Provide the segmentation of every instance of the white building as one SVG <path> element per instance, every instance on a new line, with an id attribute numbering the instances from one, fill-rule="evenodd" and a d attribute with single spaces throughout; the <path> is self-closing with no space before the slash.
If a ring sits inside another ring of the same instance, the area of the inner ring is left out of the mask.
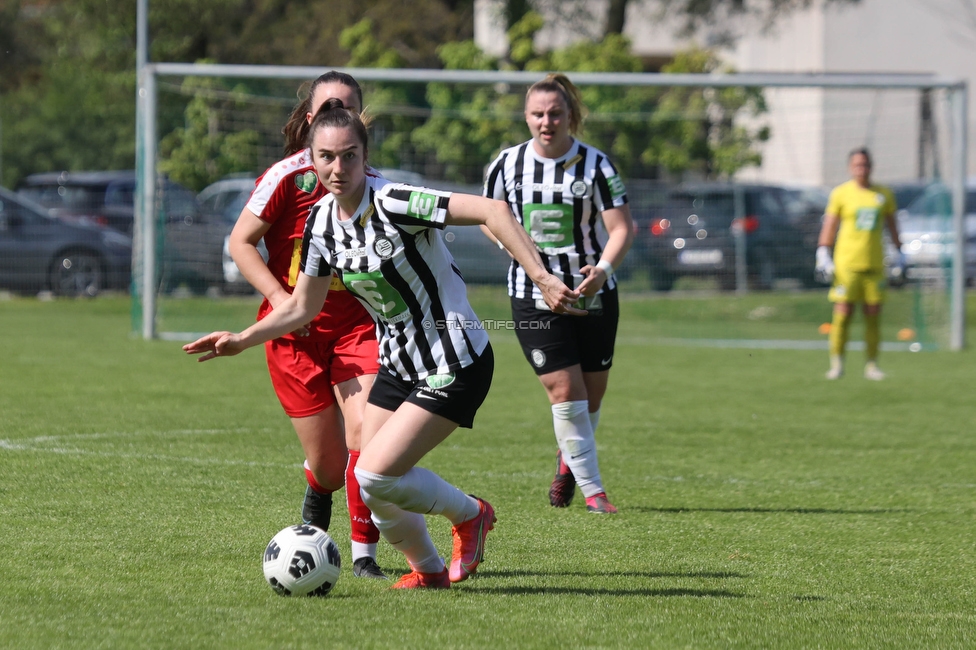
<path id="1" fill-rule="evenodd" d="M 856 6 L 828 6 L 816 1 L 813 7 L 780 19 L 768 33 L 746 18 L 728 24 L 740 35 L 734 47 L 718 50 L 721 57 L 739 72 L 812 73 L 933 74 L 967 81 L 969 88 L 969 171 L 976 170 L 976 92 L 976 18 L 966 11 L 976 11 L 976 0 L 862 0 Z M 935 93 L 932 101 L 936 159 L 933 163 L 931 149 L 922 145 L 923 105 L 920 91 L 864 91 L 769 88 L 766 95 L 771 111 L 766 117 L 773 136 L 763 149 L 763 165 L 740 172 L 741 179 L 833 185 L 847 178 L 846 155 L 854 147 L 867 145 L 875 156 L 875 178 L 885 181 L 906 180 L 936 173 L 947 175 L 949 133 L 946 127 L 947 106 L 942 93 Z M 658 3 L 630 0 L 624 33 L 633 41 L 635 53 L 650 60 L 664 60 L 690 43 L 708 44 L 712 35 L 706 31 L 685 42 L 674 38 L 675 25 L 660 25 L 654 14 Z M 505 51 L 505 34 L 498 18 L 497 0 L 476 0 L 475 40 L 484 50 L 500 55 Z M 557 14 L 566 4 L 552 3 L 553 15 L 547 17 L 547 27 L 536 37 L 539 47 L 552 47 L 599 34 L 602 26 L 595 22 L 583 32 L 566 27 Z M 593 0 L 594 15 L 602 16 L 606 0 Z"/>

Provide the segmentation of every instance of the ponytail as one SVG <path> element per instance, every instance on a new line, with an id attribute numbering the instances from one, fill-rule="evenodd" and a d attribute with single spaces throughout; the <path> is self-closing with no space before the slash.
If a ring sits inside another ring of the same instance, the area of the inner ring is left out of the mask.
<path id="1" fill-rule="evenodd" d="M 306 148 L 309 137 L 309 124 L 307 116 L 311 109 L 313 96 L 318 86 L 324 83 L 338 83 L 353 89 L 356 93 L 362 106 L 363 102 L 362 90 L 358 82 L 350 75 L 333 70 L 322 75 L 310 82 L 306 82 L 299 88 L 298 95 L 302 98 L 292 111 L 282 131 L 285 138 L 284 155 L 289 156 Z"/>

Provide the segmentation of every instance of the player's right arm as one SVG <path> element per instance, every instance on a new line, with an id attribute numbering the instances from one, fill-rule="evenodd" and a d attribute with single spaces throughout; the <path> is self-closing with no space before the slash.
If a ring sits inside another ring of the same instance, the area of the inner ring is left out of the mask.
<path id="1" fill-rule="evenodd" d="M 833 279 L 835 268 L 831 251 L 836 241 L 836 237 L 840 219 L 840 210 L 838 193 L 835 189 L 830 196 L 818 238 L 818 246 L 816 252 L 815 270 L 821 280 L 830 283 Z"/>
<path id="2" fill-rule="evenodd" d="M 320 276 L 310 276 L 302 272 L 299 276 L 293 293 L 266 316 L 240 333 L 221 331 L 214 332 L 182 347 L 189 354 L 203 354 L 197 361 L 205 361 L 221 356 L 233 356 L 249 348 L 284 335 L 309 322 L 322 310 L 331 284 L 331 273 Z"/>
<path id="3" fill-rule="evenodd" d="M 253 287 L 265 297 L 274 309 L 288 298 L 289 294 L 270 270 L 258 249 L 258 245 L 271 226 L 245 207 L 242 211 L 230 235 L 229 246 L 231 255 L 241 273 Z"/>

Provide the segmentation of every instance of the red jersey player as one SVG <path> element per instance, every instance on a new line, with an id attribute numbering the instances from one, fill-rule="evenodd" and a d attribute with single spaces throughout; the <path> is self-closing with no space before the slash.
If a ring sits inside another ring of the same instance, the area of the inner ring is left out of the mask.
<path id="1" fill-rule="evenodd" d="M 354 470 L 359 456 L 363 409 L 378 368 L 378 350 L 373 321 L 361 305 L 334 276 L 328 298 L 321 312 L 305 328 L 264 344 L 272 384 L 285 412 L 290 417 L 305 454 L 305 472 L 308 484 L 302 511 L 304 522 L 329 530 L 333 492 L 345 485 L 351 528 L 354 574 L 361 577 L 386 578 L 375 561 L 379 533 L 371 519 L 371 513 L 363 502 Z M 269 168 L 260 178 L 230 237 L 230 253 L 246 279 L 265 297 L 258 312 L 258 321 L 290 296 L 298 276 L 304 228 L 309 209 L 328 192 L 317 178 L 305 141 L 309 122 L 326 99 L 337 98 L 356 113 L 362 110 L 362 90 L 352 76 L 331 70 L 313 81 L 303 102 L 295 107 L 284 130 L 286 158 Z M 256 247 L 263 237 L 270 257 L 266 263 Z"/>

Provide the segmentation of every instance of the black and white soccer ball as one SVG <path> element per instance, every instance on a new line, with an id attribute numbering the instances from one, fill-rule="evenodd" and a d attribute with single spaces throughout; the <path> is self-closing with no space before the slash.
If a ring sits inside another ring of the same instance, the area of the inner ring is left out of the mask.
<path id="1" fill-rule="evenodd" d="M 264 553 L 263 564 L 264 575 L 269 584 L 280 596 L 325 596 L 332 590 L 340 574 L 341 561 L 338 547 L 326 531 L 311 525 L 300 524 L 288 527 L 280 531 L 271 539 Z"/>

